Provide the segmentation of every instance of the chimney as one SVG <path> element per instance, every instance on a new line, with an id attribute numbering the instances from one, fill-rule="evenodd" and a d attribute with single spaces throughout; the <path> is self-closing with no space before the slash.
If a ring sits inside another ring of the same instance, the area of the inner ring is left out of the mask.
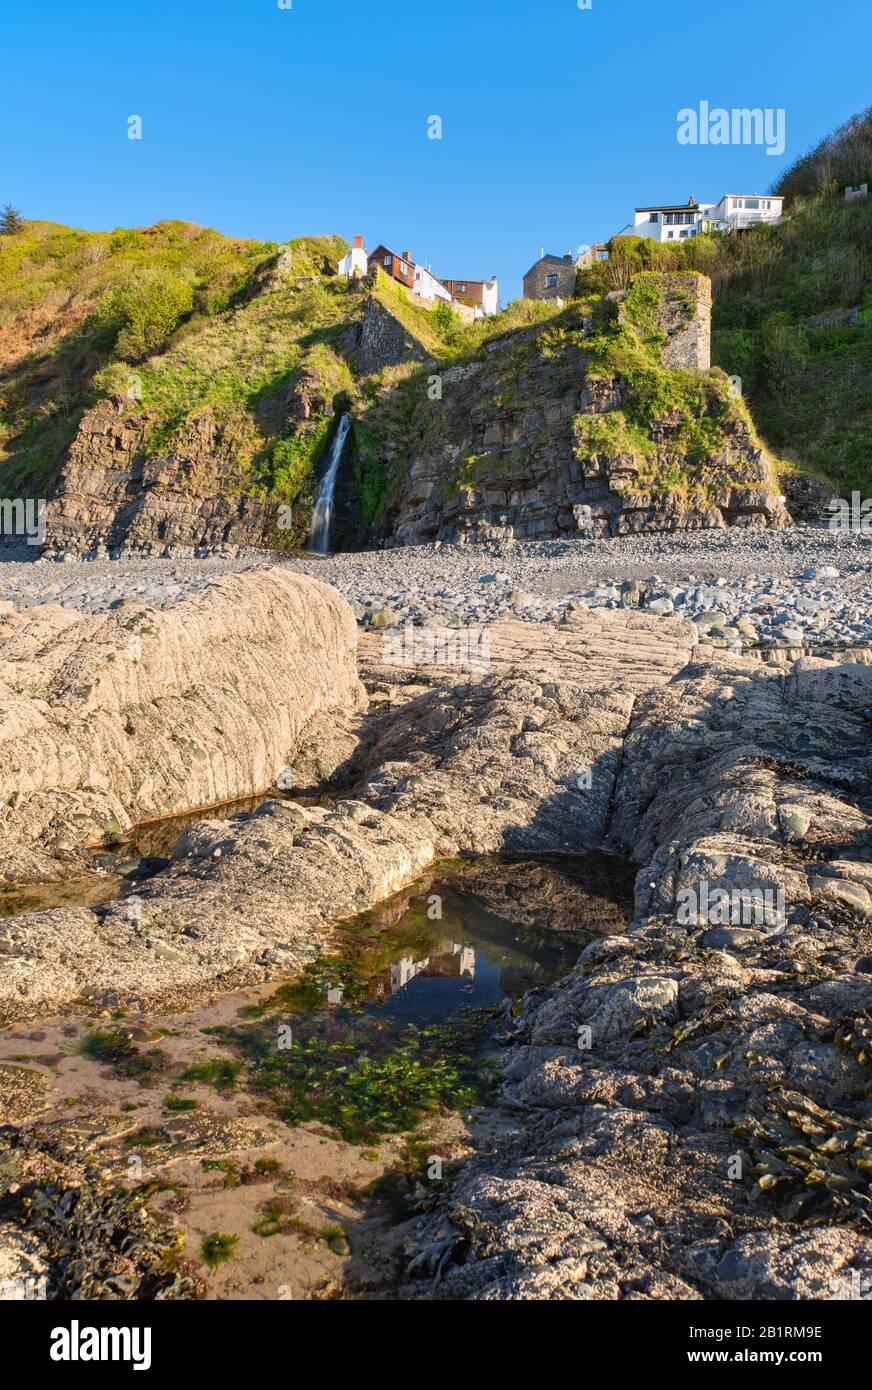
<path id="1" fill-rule="evenodd" d="M 354 241 L 354 248 L 358 250 L 363 250 L 363 239 L 362 235 L 356 235 Z"/>
<path id="2" fill-rule="evenodd" d="M 694 196 L 692 194 L 689 199 L 688 206 L 692 206 L 691 207 L 696 205 Z"/>
<path id="3" fill-rule="evenodd" d="M 412 263 L 412 254 L 410 250 L 403 250 L 403 259 L 407 262 Z"/>

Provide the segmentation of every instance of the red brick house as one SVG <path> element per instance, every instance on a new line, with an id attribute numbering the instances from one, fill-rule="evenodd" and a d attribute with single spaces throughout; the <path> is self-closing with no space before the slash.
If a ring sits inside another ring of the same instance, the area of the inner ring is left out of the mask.
<path id="1" fill-rule="evenodd" d="M 497 277 L 495 275 L 491 281 L 473 280 L 460 280 L 440 279 L 440 283 L 448 290 L 453 299 L 471 306 L 485 316 L 495 315 L 499 310 L 499 290 Z"/>
<path id="2" fill-rule="evenodd" d="M 410 251 L 404 251 L 403 255 L 399 256 L 384 245 L 379 245 L 368 257 L 368 267 L 371 272 L 376 266 L 411 292 L 415 292 L 415 267 Z"/>

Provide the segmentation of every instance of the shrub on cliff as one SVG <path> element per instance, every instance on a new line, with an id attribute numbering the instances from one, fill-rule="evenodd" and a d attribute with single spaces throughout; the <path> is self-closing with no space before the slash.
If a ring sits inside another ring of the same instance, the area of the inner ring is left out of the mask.
<path id="1" fill-rule="evenodd" d="M 121 358 L 135 360 L 161 348 L 185 316 L 191 312 L 194 304 L 194 288 L 190 278 L 159 267 L 151 268 L 136 268 L 129 271 L 119 284 L 104 297 L 98 308 L 97 320 L 116 333 L 116 349 Z"/>

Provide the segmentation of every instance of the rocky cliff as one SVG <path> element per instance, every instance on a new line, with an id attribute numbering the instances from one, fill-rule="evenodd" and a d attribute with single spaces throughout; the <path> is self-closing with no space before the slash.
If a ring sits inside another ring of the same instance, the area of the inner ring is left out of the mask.
<path id="1" fill-rule="evenodd" d="M 123 549 L 133 552 L 182 554 L 225 546 L 269 544 L 276 507 L 263 493 L 251 494 L 249 471 L 237 461 L 233 429 L 207 410 L 189 420 L 170 446 L 154 455 L 148 452 L 148 435 L 154 417 L 132 409 L 122 396 L 101 401 L 86 414 L 63 462 L 55 493 L 48 501 L 46 516 L 46 549 L 49 554 Z"/>
<path id="2" fill-rule="evenodd" d="M 707 280 L 697 275 L 638 276 L 626 292 L 595 305 L 579 304 L 543 325 L 493 338 L 473 357 L 413 374 L 369 410 L 362 422 L 362 476 L 383 479 L 382 532 L 387 539 L 410 545 L 438 538 L 459 541 L 580 534 L 605 537 L 637 531 L 783 525 L 788 519 L 773 467 L 723 373 L 709 372 L 710 292 Z"/>
<path id="3" fill-rule="evenodd" d="M 302 238 L 281 248 L 224 242 L 214 233 L 176 223 L 108 237 L 28 224 L 11 286 L 0 276 L 0 379 L 5 414 L 0 446 L 0 492 L 48 499 L 47 553 L 116 551 L 188 554 L 204 549 L 253 545 L 289 550 L 303 546 L 336 413 L 350 409 L 355 418 L 356 455 L 345 460 L 337 492 L 337 536 L 340 544 L 409 543 L 435 538 L 476 539 L 779 524 L 787 517 L 773 472 L 742 403 L 731 398 L 726 376 L 709 370 L 711 299 L 708 281 L 697 273 L 637 274 L 623 291 L 576 301 L 562 313 L 553 306 L 517 303 L 498 319 L 468 323 L 427 312 L 381 274 L 351 283 L 336 275 L 337 240 Z M 35 275 L 60 277 L 37 313 L 28 300 Z M 179 304 L 174 322 L 154 318 L 167 295 Z"/>

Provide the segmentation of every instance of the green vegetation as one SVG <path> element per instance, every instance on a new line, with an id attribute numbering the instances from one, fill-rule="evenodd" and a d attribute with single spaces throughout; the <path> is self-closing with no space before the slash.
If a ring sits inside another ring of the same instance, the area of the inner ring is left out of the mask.
<path id="1" fill-rule="evenodd" d="M 120 1029 L 91 1029 L 81 1043 L 79 1049 L 82 1055 L 111 1066 L 124 1075 L 138 1079 L 143 1086 L 150 1084 L 169 1069 L 170 1060 L 167 1054 L 156 1048 L 143 1052 L 137 1048 L 130 1034 Z"/>
<path id="2" fill-rule="evenodd" d="M 196 1110 L 199 1106 L 199 1102 L 195 1099 L 181 1097 L 173 1094 L 168 1094 L 164 1099 L 163 1103 L 165 1108 L 172 1112 L 186 1112 Z"/>
<path id="3" fill-rule="evenodd" d="M 339 1037 L 313 1035 L 294 1038 L 294 1046 L 284 1051 L 276 1049 L 275 1027 L 251 1026 L 228 1031 L 225 1038 L 241 1048 L 250 1066 L 249 1086 L 286 1124 L 320 1122 L 327 1130 L 350 1143 L 363 1143 L 384 1134 L 401 1133 L 415 1127 L 425 1114 L 475 1103 L 484 1097 L 481 1062 L 470 1053 L 483 1028 L 483 1021 L 477 1017 L 421 1029 L 410 1027 L 399 1040 L 385 1040 L 376 1022 L 365 1020 Z"/>
<path id="4" fill-rule="evenodd" d="M 741 380 L 743 393 L 767 446 L 789 466 L 829 479 L 844 495 L 857 488 L 866 494 L 872 485 L 872 404 L 868 385 L 872 375 L 872 202 L 845 203 L 844 185 L 872 181 L 872 107 L 819 144 L 785 173 L 775 191 L 786 198 L 784 221 L 778 226 L 760 226 L 735 235 L 708 233 L 669 246 L 636 236 L 612 239 L 609 260 L 579 272 L 576 293 L 584 297 L 627 288 L 631 277 L 645 271 L 699 271 L 711 277 L 714 297 L 712 363 Z"/>
<path id="5" fill-rule="evenodd" d="M 231 1259 L 238 1244 L 239 1237 L 216 1232 L 204 1238 L 201 1243 L 201 1258 L 208 1267 L 214 1270 L 223 1263 Z"/>
<path id="6" fill-rule="evenodd" d="M 89 232 L 24 219 L 10 206 L 0 221 L 0 489 L 48 493 L 86 411 L 109 396 L 142 431 L 145 460 L 205 447 L 224 495 L 258 495 L 270 503 L 276 548 L 295 551 L 307 537 L 318 476 L 339 410 L 353 411 L 356 451 L 349 493 L 363 524 L 374 530 L 385 524 L 411 460 L 440 443 L 447 423 L 438 380 L 447 368 L 499 363 L 498 408 L 523 407 L 527 369 L 543 362 L 578 373 L 580 348 L 594 373 L 628 382 L 627 408 L 607 418 L 578 417 L 574 437 L 581 456 L 627 454 L 643 465 L 633 484 L 656 495 L 703 502 L 712 484 L 730 484 L 714 465 L 727 427 L 750 420 L 718 371 L 707 377 L 662 370 L 661 290 L 652 273 L 694 271 L 711 277 L 714 296 L 713 361 L 726 374 L 739 377 L 766 445 L 789 466 L 829 476 L 841 490 L 869 490 L 872 443 L 872 202 L 847 205 L 842 196 L 844 182 L 871 181 L 872 115 L 867 111 L 799 161 L 781 180 L 789 217 L 780 225 L 729 236 L 710 233 L 665 246 L 637 236 L 613 239 L 609 259 L 580 271 L 571 307 L 515 300 L 499 317 L 467 323 L 447 304 L 427 311 L 380 271 L 372 284 L 344 281 L 335 272 L 347 244 L 335 237 L 299 238 L 285 244 L 238 240 L 181 221 L 109 232 Z M 363 381 L 355 375 L 348 330 L 359 321 L 370 292 L 393 313 L 433 361 L 390 368 Z M 465 455 L 439 485 L 447 498 L 499 477 L 504 451 Z M 512 450 L 511 468 L 523 471 L 549 437 L 543 435 Z M 606 297 L 612 290 L 629 291 L 620 306 Z M 497 356 L 487 351 L 501 335 L 507 339 Z"/>
<path id="7" fill-rule="evenodd" d="M 845 186 L 864 182 L 872 184 L 872 106 L 854 116 L 834 133 L 826 137 L 807 154 L 798 159 L 782 176 L 775 191 L 791 200 L 803 197 L 841 193 Z"/>
<path id="8" fill-rule="evenodd" d="M 285 246 L 229 239 L 211 230 L 175 222 L 111 233 L 83 232 L 47 223 L 27 222 L 16 235 L 0 238 L 0 351 L 6 364 L 0 376 L 0 481 L 9 490 L 25 481 L 42 491 L 50 488 L 85 411 L 103 396 L 120 397 L 128 414 L 138 414 L 145 429 L 145 457 L 165 454 L 187 438 L 193 423 L 207 411 L 221 430 L 222 451 L 232 459 L 232 472 L 221 484 L 241 492 L 252 489 L 274 495 L 277 503 L 309 501 L 331 395 L 351 389 L 351 376 L 331 345 L 359 309 L 363 293 L 335 276 L 335 267 L 346 246 L 339 238 L 300 238 Z M 319 388 L 313 418 L 300 426 L 289 403 L 305 374 L 314 372 Z M 292 458 L 283 445 L 310 432 L 318 437 Z"/>
<path id="9" fill-rule="evenodd" d="M 241 1068 L 240 1064 L 228 1058 L 220 1058 L 192 1065 L 183 1072 L 180 1079 L 185 1082 L 200 1083 L 213 1086 L 216 1090 L 225 1091 L 234 1089 Z"/>
<path id="10" fill-rule="evenodd" d="M 112 335 L 115 350 L 121 359 L 132 361 L 159 350 L 184 318 L 192 311 L 194 303 L 194 280 L 165 269 L 134 267 L 99 302 L 94 321 L 105 326 Z"/>
<path id="11" fill-rule="evenodd" d="M 771 230 L 759 229 L 736 238 L 745 245 L 744 255 L 720 291 L 714 315 L 713 360 L 731 375 L 739 375 L 763 437 L 788 461 L 814 473 L 827 475 L 844 495 L 857 488 L 867 495 L 872 483 L 872 300 L 872 202 L 847 204 L 839 197 L 819 197 L 791 210 L 790 220 Z"/>
<path id="12" fill-rule="evenodd" d="M 255 1160 L 254 1167 L 257 1172 L 264 1175 L 270 1175 L 279 1172 L 282 1166 L 279 1160 L 270 1156 L 265 1156 Z"/>
<path id="13" fill-rule="evenodd" d="M 116 1063 L 125 1061 L 136 1054 L 136 1047 L 130 1034 L 119 1029 L 91 1029 L 80 1045 L 80 1053 L 97 1061 Z"/>
<path id="14" fill-rule="evenodd" d="M 6 204 L 0 215 L 0 235 L 11 236 L 19 234 L 24 228 L 24 220 L 19 211 L 10 204 Z"/>
<path id="15" fill-rule="evenodd" d="M 481 1102 L 488 1096 L 492 1078 L 478 1051 L 490 1019 L 489 1013 L 466 1011 L 446 1023 L 426 1027 L 408 1026 L 394 1031 L 387 1020 L 363 1007 L 375 997 L 374 986 L 401 954 L 426 955 L 429 942 L 436 951 L 445 933 L 444 923 L 429 922 L 426 899 L 419 900 L 404 915 L 403 920 L 386 930 L 378 913 L 366 913 L 343 925 L 341 953 L 310 962 L 296 979 L 278 988 L 270 1000 L 270 1011 L 261 1018 L 217 1030 L 226 1046 L 235 1048 L 246 1064 L 235 1066 L 249 1092 L 259 1098 L 265 1110 L 291 1124 L 316 1122 L 348 1142 L 367 1145 L 382 1135 L 412 1131 L 427 1114 Z M 341 1025 L 323 1012 L 328 989 L 341 988 L 344 1014 Z M 277 1047 L 278 1023 L 289 1014 L 293 1017 L 293 1046 Z"/>

